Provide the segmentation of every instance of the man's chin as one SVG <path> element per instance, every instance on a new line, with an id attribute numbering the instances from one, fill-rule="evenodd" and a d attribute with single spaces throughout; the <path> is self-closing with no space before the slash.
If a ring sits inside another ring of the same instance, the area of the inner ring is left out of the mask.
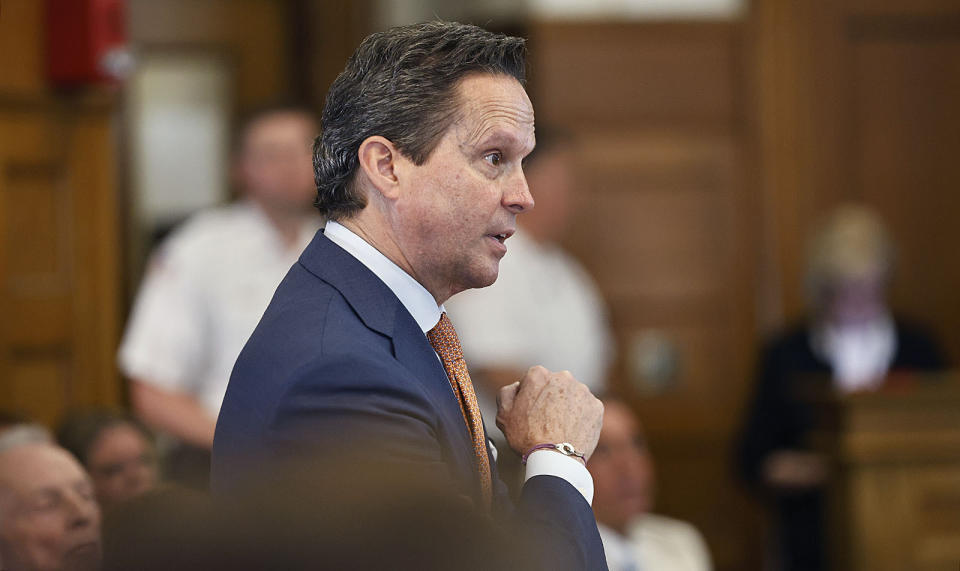
<path id="1" fill-rule="evenodd" d="M 94 571 L 99 569 L 101 560 L 101 546 L 99 542 L 95 541 L 92 541 L 80 544 L 68 550 L 63 559 L 63 569 L 73 571 Z"/>
<path id="2" fill-rule="evenodd" d="M 494 284 L 498 278 L 499 272 L 499 263 L 492 271 L 486 273 L 482 276 L 478 276 L 476 283 L 472 288 L 481 288 L 488 287 Z"/>

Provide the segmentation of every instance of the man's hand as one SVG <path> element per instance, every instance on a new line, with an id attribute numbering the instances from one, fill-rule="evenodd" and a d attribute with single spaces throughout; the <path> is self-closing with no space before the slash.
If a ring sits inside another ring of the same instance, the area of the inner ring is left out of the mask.
<path id="1" fill-rule="evenodd" d="M 496 424 L 503 432 L 511 448 L 520 455 L 539 444 L 569 442 L 588 459 L 596 447 L 602 423 L 603 405 L 584 384 L 577 381 L 568 371 L 552 372 L 541 366 L 536 366 L 529 369 L 522 380 L 502 388 L 498 394 L 498 409 Z"/>

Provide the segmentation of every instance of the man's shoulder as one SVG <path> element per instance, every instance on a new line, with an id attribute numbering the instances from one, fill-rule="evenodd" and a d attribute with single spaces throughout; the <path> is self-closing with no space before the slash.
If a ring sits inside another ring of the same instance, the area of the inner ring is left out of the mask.
<path id="1" fill-rule="evenodd" d="M 294 392 L 308 390 L 315 394 L 334 393 L 350 383 L 390 382 L 399 376 L 397 370 L 384 374 L 393 364 L 390 339 L 367 328 L 339 290 L 308 272 L 301 265 L 295 265 L 282 284 L 237 359 L 224 403 L 224 410 L 257 411 L 257 415 L 270 417 Z"/>
<path id="2" fill-rule="evenodd" d="M 359 344 L 365 336 L 374 334 L 364 324 L 348 300 L 345 292 L 335 285 L 319 277 L 298 262 L 293 266 L 277 289 L 249 343 L 262 343 L 270 345 L 278 342 L 308 344 L 313 354 L 327 350 L 330 343 L 338 345 L 348 341 Z M 335 335 L 326 335 L 326 331 L 333 331 Z"/>
<path id="3" fill-rule="evenodd" d="M 248 341 L 235 369 L 235 375 L 264 362 L 275 362 L 274 374 L 288 380 L 298 376 L 297 369 L 348 370 L 351 362 L 357 367 L 380 369 L 398 366 L 392 354 L 393 341 L 390 337 L 370 328 L 357 311 L 356 301 L 348 299 L 351 294 L 317 276 L 299 263 L 294 265 L 275 293 L 260 322 Z M 329 377 L 314 374 L 311 378 L 323 380 Z M 391 311 L 390 306 L 385 306 L 384 311 Z M 397 301 L 391 309 L 396 311 Z"/>

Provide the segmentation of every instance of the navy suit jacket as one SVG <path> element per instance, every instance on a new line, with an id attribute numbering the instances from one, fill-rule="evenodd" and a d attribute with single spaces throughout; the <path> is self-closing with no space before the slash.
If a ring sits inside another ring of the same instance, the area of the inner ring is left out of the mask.
<path id="1" fill-rule="evenodd" d="M 286 276 L 235 365 L 218 421 L 214 440 L 211 480 L 215 493 L 228 493 L 281 452 L 294 455 L 322 449 L 325 461 L 361 449 L 383 463 L 412 468 L 436 478 L 455 492 L 480 502 L 480 484 L 471 438 L 443 367 L 418 324 L 395 295 L 371 270 L 319 232 Z M 537 476 L 526 482 L 518 505 L 512 506 L 491 456 L 494 481 L 494 516 L 531 534 L 542 546 L 536 551 L 545 569 L 606 569 L 605 560 L 592 509 L 579 492 L 565 480 L 550 476 Z"/>

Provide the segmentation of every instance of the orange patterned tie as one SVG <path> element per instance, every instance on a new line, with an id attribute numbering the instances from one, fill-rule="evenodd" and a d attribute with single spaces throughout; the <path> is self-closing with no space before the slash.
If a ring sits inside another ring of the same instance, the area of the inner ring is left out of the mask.
<path id="1" fill-rule="evenodd" d="M 491 471 L 487 452 L 485 435 L 479 406 L 463 355 L 460 343 L 452 323 L 444 311 L 436 326 L 427 332 L 427 338 L 441 360 L 455 394 L 458 399 L 465 422 L 472 437 L 481 483 L 482 498 L 487 509 L 491 506 L 492 488 Z"/>

